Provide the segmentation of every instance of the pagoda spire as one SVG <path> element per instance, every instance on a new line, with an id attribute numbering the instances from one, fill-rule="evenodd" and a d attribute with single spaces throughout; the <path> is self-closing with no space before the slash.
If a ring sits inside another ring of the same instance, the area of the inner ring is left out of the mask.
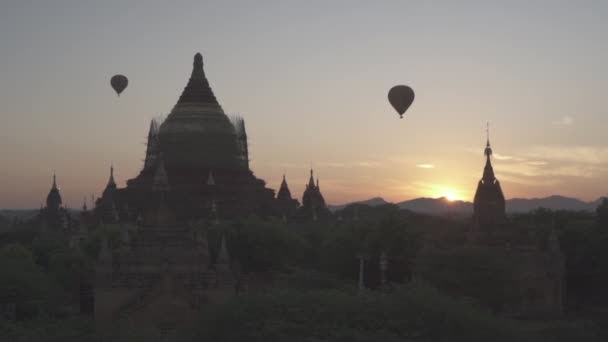
<path id="1" fill-rule="evenodd" d="M 486 160 L 482 178 L 479 182 L 475 194 L 473 203 L 474 211 L 474 219 L 477 225 L 483 226 L 504 221 L 506 216 L 504 195 L 499 182 L 496 178 L 494 172 L 491 162 L 492 151 L 489 138 L 489 124 L 487 127 L 487 140 L 484 152 Z"/>
<path id="2" fill-rule="evenodd" d="M 116 187 L 116 184 L 114 178 L 114 170 L 113 165 L 111 165 L 110 172 L 110 176 L 107 187 Z"/>
<path id="3" fill-rule="evenodd" d="M 53 177 L 53 181 L 52 186 L 47 196 L 46 204 L 47 208 L 57 211 L 59 208 L 62 204 L 62 200 L 59 189 L 57 185 L 56 179 L 56 175 L 54 172 Z"/>
<path id="4" fill-rule="evenodd" d="M 159 152 L 159 144 L 158 140 L 159 126 L 158 122 L 153 118 L 150 123 L 150 126 L 147 140 L 146 155 L 144 163 L 144 169 L 149 169 L 155 166 Z"/>
<path id="5" fill-rule="evenodd" d="M 313 171 L 313 170 L 311 167 L 310 174 L 309 182 L 308 186 L 310 189 L 314 189 L 315 185 Z"/>
<path id="6" fill-rule="evenodd" d="M 290 191 L 287 184 L 285 174 L 283 174 L 283 178 L 278 192 L 277 195 L 277 199 L 281 199 L 290 200 L 292 199 Z"/>
<path id="7" fill-rule="evenodd" d="M 486 147 L 484 151 L 484 153 L 488 158 L 492 155 L 492 151 L 490 143 L 489 132 L 489 123 L 488 121 L 486 129 L 487 139 Z"/>
<path id="8" fill-rule="evenodd" d="M 205 74 L 203 67 L 203 56 L 198 52 L 194 57 L 193 68 L 190 78 L 176 105 L 181 105 L 191 103 L 205 103 L 216 106 L 221 108 L 210 86 Z"/>
<path id="9" fill-rule="evenodd" d="M 484 153 L 486 157 L 486 166 L 485 164 L 482 180 L 487 183 L 487 182 L 491 183 L 495 181 L 495 176 L 491 162 L 492 150 L 490 143 L 489 134 L 489 121 L 486 128 L 487 140 L 486 146 L 484 150 Z"/>

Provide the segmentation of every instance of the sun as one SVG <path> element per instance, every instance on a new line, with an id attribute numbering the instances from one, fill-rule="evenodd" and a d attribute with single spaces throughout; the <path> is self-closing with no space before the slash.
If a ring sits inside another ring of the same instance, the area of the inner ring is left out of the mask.
<path id="1" fill-rule="evenodd" d="M 449 202 L 463 201 L 462 191 L 461 191 L 454 187 L 447 185 L 442 185 L 438 184 L 431 188 L 429 193 L 430 197 L 435 198 L 443 198 Z"/>
<path id="2" fill-rule="evenodd" d="M 458 195 L 451 191 L 445 191 L 442 196 L 446 198 L 449 201 L 456 201 L 462 199 Z"/>
<path id="3" fill-rule="evenodd" d="M 432 190 L 433 198 L 444 198 L 449 201 L 451 202 L 455 201 L 462 200 L 462 196 L 459 195 L 459 192 L 450 187 L 436 187 L 433 192 Z"/>

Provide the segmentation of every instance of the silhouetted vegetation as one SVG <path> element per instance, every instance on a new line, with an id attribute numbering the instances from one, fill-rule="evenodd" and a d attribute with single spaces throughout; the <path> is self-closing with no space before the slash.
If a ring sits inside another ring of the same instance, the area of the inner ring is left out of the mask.
<path id="1" fill-rule="evenodd" d="M 281 220 L 265 220 L 254 218 L 218 225 L 208 233 L 209 244 L 214 255 L 222 232 L 227 234 L 229 250 L 245 272 L 274 274 L 273 290 L 238 296 L 224 303 L 210 305 L 203 310 L 195 329 L 178 332 L 180 341 L 208 340 L 221 341 L 343 341 L 488 341 L 541 341 L 599 340 L 605 336 L 601 314 L 608 303 L 605 289 L 608 284 L 608 219 L 608 202 L 604 201 L 595 214 L 583 212 L 553 211 L 541 209 L 531 213 L 513 216 L 511 221 L 532 227 L 539 235 L 550 226 L 555 226 L 566 261 L 567 288 L 566 315 L 569 321 L 522 321 L 496 315 L 495 298 L 508 296 L 501 284 L 509 272 L 509 264 L 489 250 L 463 250 L 444 265 L 444 271 L 427 276 L 426 282 L 412 281 L 415 261 L 429 233 L 441 236 L 442 241 L 459 244 L 466 226 L 461 220 L 415 214 L 389 205 L 374 208 L 360 205 L 348 206 L 335 215 L 341 219 L 303 223 L 286 223 Z M 3 302 L 16 303 L 15 321 L 1 323 L 2 335 L 17 341 L 71 340 L 94 340 L 96 336 L 90 318 L 78 316 L 78 289 L 82 280 L 90 278 L 102 239 L 108 239 L 110 248 L 120 248 L 122 241 L 120 230 L 114 226 L 91 226 L 88 238 L 76 249 L 31 233 L 4 232 L 1 236 L 3 245 L 0 249 L 0 290 Z M 380 289 L 379 254 L 388 254 L 388 288 Z M 366 272 L 364 282 L 368 290 L 362 295 L 356 294 L 360 256 L 364 256 Z M 475 273 L 460 272 L 471 267 L 480 271 Z M 34 231 L 22 223 L 23 232 Z"/>

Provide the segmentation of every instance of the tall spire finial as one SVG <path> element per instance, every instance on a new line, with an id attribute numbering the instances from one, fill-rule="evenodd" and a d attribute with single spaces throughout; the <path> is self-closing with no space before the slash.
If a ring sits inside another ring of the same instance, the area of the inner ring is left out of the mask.
<path id="1" fill-rule="evenodd" d="M 308 186 L 309 188 L 314 189 L 315 186 L 313 173 L 313 169 L 311 168 L 310 172 L 310 176 Z"/>
<path id="2" fill-rule="evenodd" d="M 489 139 L 489 120 L 486 124 L 486 128 L 487 140 L 487 144 L 488 148 L 490 146 Z"/>
<path id="3" fill-rule="evenodd" d="M 114 175 L 113 170 L 114 172 L 113 164 L 111 164 L 110 172 L 110 176 L 109 178 L 107 187 L 116 187 L 116 184 L 114 179 Z"/>
<path id="4" fill-rule="evenodd" d="M 486 127 L 486 132 L 487 138 L 486 147 L 484 151 L 484 153 L 487 157 L 488 158 L 492 155 L 492 151 L 489 139 L 489 122 L 487 122 Z"/>
<path id="5" fill-rule="evenodd" d="M 54 171 L 53 176 L 53 180 L 52 189 L 57 189 L 56 178 L 56 174 Z"/>
<path id="6" fill-rule="evenodd" d="M 203 58 L 201 53 L 196 53 L 194 57 L 193 67 L 194 66 L 196 68 L 202 68 L 203 64 Z"/>

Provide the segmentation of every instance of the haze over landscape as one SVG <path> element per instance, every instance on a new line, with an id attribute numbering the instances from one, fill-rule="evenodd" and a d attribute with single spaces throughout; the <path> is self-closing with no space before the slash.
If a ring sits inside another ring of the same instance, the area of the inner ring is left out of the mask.
<path id="1" fill-rule="evenodd" d="M 192 55 L 201 49 L 209 82 L 226 112 L 242 115 L 247 121 L 252 170 L 277 190 L 284 172 L 295 196 L 301 196 L 312 164 L 328 203 L 338 204 L 380 196 L 391 203 L 419 197 L 446 197 L 471 201 L 483 167 L 486 122 L 490 122 L 495 171 L 508 198 L 560 195 L 592 201 L 605 194 L 608 154 L 604 94 L 608 55 L 606 42 L 608 4 L 600 2 L 509 2 L 424 3 L 397 1 L 382 4 L 350 1 L 293 3 L 280 1 L 203 3 L 199 1 L 155 2 L 145 6 L 119 1 L 64 1 L 40 2 L 6 1 L 0 9 L 0 39 L 2 47 L 0 94 L 0 208 L 36 208 L 44 199 L 56 171 L 66 206 L 79 207 L 84 197 L 100 193 L 106 183 L 110 165 L 114 163 L 116 180 L 120 187 L 141 170 L 149 119 L 166 115 L 173 107 L 190 72 Z M 401 121 L 385 99 L 389 87 L 403 83 L 416 89 L 416 100 Z M 130 76 L 129 88 L 118 98 L 109 87 L 109 78 L 117 72 Z"/>

